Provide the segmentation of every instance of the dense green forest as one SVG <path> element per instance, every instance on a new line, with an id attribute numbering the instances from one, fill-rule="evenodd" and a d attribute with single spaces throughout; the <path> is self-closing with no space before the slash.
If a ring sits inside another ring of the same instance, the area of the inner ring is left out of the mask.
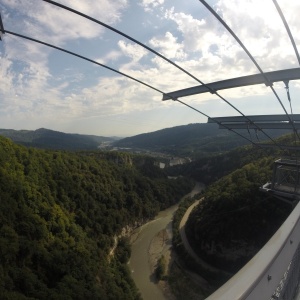
<path id="1" fill-rule="evenodd" d="M 259 187 L 272 179 L 273 161 L 283 156 L 294 156 L 295 152 L 281 151 L 277 147 L 263 148 L 248 146 L 243 146 L 223 154 L 202 158 L 183 165 L 179 165 L 168 168 L 169 175 L 175 176 L 179 174 L 192 177 L 197 181 L 205 183 L 207 187 L 202 193 L 192 198 L 185 198 L 180 204 L 173 218 L 173 247 L 177 255 L 177 264 L 172 264 L 169 282 L 173 292 L 177 299 L 204 299 L 223 284 L 257 253 L 284 221 L 294 207 L 259 191 Z M 202 199 L 199 205 L 193 210 L 187 222 L 185 229 L 190 244 L 198 256 L 216 269 L 216 271 L 194 260 L 185 249 L 179 231 L 179 224 L 188 207 L 198 199 Z M 196 272 L 210 284 L 195 284 L 188 272 Z M 286 135 L 276 140 L 276 143 L 286 145 L 294 143 L 291 135 Z"/>
<path id="2" fill-rule="evenodd" d="M 180 175 L 192 177 L 197 181 L 202 182 L 208 185 L 236 170 L 241 168 L 247 164 L 258 160 L 261 158 L 266 157 L 270 158 L 270 165 L 267 167 L 270 168 L 272 161 L 273 161 L 281 157 L 291 157 L 295 155 L 294 151 L 280 151 L 278 147 L 263 148 L 248 145 L 236 148 L 221 154 L 214 155 L 209 157 L 205 156 L 184 165 L 177 165 L 167 169 L 167 171 L 170 176 L 176 176 Z M 276 139 L 277 144 L 288 145 L 293 143 L 293 139 L 291 135 L 287 134 Z"/>
<path id="3" fill-rule="evenodd" d="M 259 191 L 259 187 L 272 179 L 272 164 L 278 152 L 252 149 L 248 147 L 235 150 L 225 158 L 216 158 L 216 165 L 211 163 L 209 182 L 224 172 L 229 173 L 208 187 L 204 195 L 204 200 L 193 211 L 188 221 L 186 230 L 190 241 L 196 253 L 214 266 L 227 271 L 235 272 L 239 269 L 260 249 L 280 226 L 292 210 L 292 206 Z M 219 162 L 220 172 L 211 173 Z M 236 169 L 237 164 L 244 166 Z"/>
<path id="4" fill-rule="evenodd" d="M 140 299 L 139 295 L 130 276 L 126 263 L 130 255 L 130 248 L 126 238 L 120 238 L 114 253 L 109 254 L 114 245 L 114 236 L 118 236 L 126 225 L 133 226 L 154 217 L 158 211 L 175 203 L 190 190 L 192 182 L 184 178 L 170 179 L 155 165 L 153 159 L 145 157 L 119 153 L 87 152 L 76 153 L 34 149 L 17 145 L 5 138 L 0 137 L 0 266 L 0 299 Z"/>

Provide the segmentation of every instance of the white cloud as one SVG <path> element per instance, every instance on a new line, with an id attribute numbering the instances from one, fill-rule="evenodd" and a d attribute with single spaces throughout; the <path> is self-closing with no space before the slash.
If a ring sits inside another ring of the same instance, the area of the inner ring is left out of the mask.
<path id="1" fill-rule="evenodd" d="M 17 24 L 13 24 L 20 30 L 25 33 L 30 32 L 30 36 L 50 40 L 60 44 L 73 39 L 84 38 L 89 39 L 98 37 L 105 31 L 102 26 L 66 10 L 42 1 L 30 0 L 25 2 L 20 0 L 11 1 L 5 0 L 4 3 L 8 7 L 4 13 L 4 24 L 10 26 L 11 21 L 9 17 L 11 15 L 9 10 L 14 9 L 22 16 Z M 89 0 L 84 1 L 63 0 L 61 3 L 101 21 L 112 25 L 120 21 L 122 13 L 127 6 L 127 0 L 114 0 L 116 1 L 102 0 L 97 1 Z"/>
<path id="2" fill-rule="evenodd" d="M 64 99 L 67 106 L 62 109 L 61 113 L 65 113 L 65 109 L 71 110 L 69 113 L 69 118 L 81 118 L 91 116 L 105 116 L 131 112 L 133 111 L 146 110 L 153 106 L 152 101 L 149 101 L 149 97 L 154 98 L 156 95 L 148 89 L 140 85 L 122 77 L 116 77 L 112 78 L 104 78 L 99 80 L 97 84 L 89 88 L 85 88 L 78 94 L 70 95 Z M 140 98 L 141 93 L 144 93 L 144 98 Z"/>
<path id="3" fill-rule="evenodd" d="M 173 101 L 161 103 L 161 94 L 126 78 L 121 77 L 90 64 L 84 64 L 80 61 L 56 56 L 57 52 L 43 46 L 17 38 L 7 34 L 0 46 L 0 104 L 1 124 L 12 124 L 9 118 L 14 118 L 20 124 L 28 120 L 39 127 L 54 124 L 58 130 L 59 124 L 74 124 L 77 119 L 101 118 L 137 112 L 143 112 L 164 106 L 174 107 Z M 136 11 L 142 12 L 141 5 L 146 13 L 140 18 L 142 26 L 136 25 L 136 31 L 126 33 L 144 40 L 147 44 L 173 61 L 205 83 L 259 72 L 241 48 L 230 35 L 199 2 L 199 11 L 190 9 L 183 10 L 188 3 L 166 9 L 167 5 L 175 5 L 172 1 L 154 0 L 141 0 L 136 3 L 123 0 L 110 1 L 106 0 L 60 0 L 60 2 L 102 21 L 115 25 L 125 31 L 134 30 L 133 19 L 124 19 Z M 166 92 L 197 85 L 199 83 L 175 67 L 141 47 L 125 39 L 117 41 L 119 37 L 99 25 L 39 0 L 2 0 L 0 6 L 4 22 L 5 28 L 44 40 L 90 57 L 96 57 L 98 62 L 108 65 Z M 298 66 L 296 58 L 284 27 L 271 1 L 247 0 L 220 0 L 215 7 L 221 15 L 252 53 L 264 70 L 275 70 Z M 300 46 L 300 19 L 297 13 L 300 9 L 300 2 L 278 0 L 288 21 L 296 42 Z M 219 92 L 230 100 L 239 101 L 251 95 L 258 96 L 265 95 L 267 89 L 263 85 Z M 205 94 L 184 99 L 212 113 L 218 103 L 213 95 Z M 299 84 L 294 83 L 295 94 L 299 93 Z M 130 4 L 131 11 L 126 11 Z"/>
<path id="4" fill-rule="evenodd" d="M 183 45 L 179 43 L 177 43 L 177 37 L 176 37 L 169 32 L 166 32 L 165 36 L 157 37 L 152 38 L 149 42 L 152 47 L 159 49 L 159 52 L 163 54 L 169 59 L 179 59 L 181 60 L 187 57 L 186 53 L 184 53 L 183 49 Z"/>
<path id="5" fill-rule="evenodd" d="M 199 19 L 189 14 L 182 12 L 177 12 L 173 8 L 165 11 L 165 18 L 174 22 L 182 36 L 182 40 L 181 44 L 184 52 L 189 54 L 184 65 L 191 67 L 190 61 L 198 62 L 198 68 L 190 69 L 191 73 L 196 72 L 205 82 L 213 80 L 225 79 L 229 77 L 235 77 L 259 72 L 243 50 L 234 39 L 216 19 L 211 14 L 207 14 L 205 18 Z M 268 71 L 277 70 L 283 68 L 289 68 L 297 66 L 297 61 L 287 34 L 273 3 L 256 0 L 238 1 L 240 0 L 220 0 L 217 4 L 215 8 L 224 20 L 232 29 L 237 35 L 257 61 L 264 71 Z M 290 4 L 282 3 L 282 7 L 295 36 L 300 38 L 300 20 L 296 17 L 297 9 L 289 2 Z M 300 7 L 300 3 L 295 6 Z"/>
<path id="6" fill-rule="evenodd" d="M 123 52 L 114 50 L 112 51 L 111 51 L 102 57 L 95 60 L 98 62 L 102 64 L 106 64 L 111 61 L 115 61 L 119 59 L 121 56 L 122 58 L 122 53 Z"/>
<path id="7" fill-rule="evenodd" d="M 182 33 L 184 41 L 184 45 L 188 51 L 200 51 L 205 44 L 202 43 L 198 44 L 203 40 L 203 36 L 207 31 L 206 21 L 202 19 L 202 20 L 195 19 L 190 15 L 181 12 L 176 14 L 174 7 L 171 9 L 166 11 L 165 18 L 174 21 L 177 25 L 178 31 Z"/>
<path id="8" fill-rule="evenodd" d="M 130 62 L 124 63 L 119 68 L 122 72 L 128 75 L 134 76 L 135 71 L 137 70 L 143 69 L 143 68 L 140 62 L 148 53 L 148 51 L 142 47 L 138 45 L 132 43 L 128 43 L 123 40 L 118 41 L 118 45 L 121 51 L 129 61 Z"/>
<path id="9" fill-rule="evenodd" d="M 1 58 L 0 61 L 0 78 L 1 76 L 0 85 L 0 93 L 1 97 L 0 104 L 1 109 L 0 111 L 7 108 L 7 107 L 10 103 L 10 99 L 15 97 L 15 95 L 13 87 L 14 85 L 14 75 L 12 69 L 11 70 L 12 63 L 9 59 L 5 59 Z"/>
<path id="10" fill-rule="evenodd" d="M 168 20 L 172 20 L 176 23 L 178 31 L 181 33 L 182 37 L 181 47 L 186 55 L 186 60 L 182 62 L 182 65 L 186 67 L 191 73 L 198 76 L 205 83 L 230 77 L 240 76 L 245 74 L 251 72 L 251 65 L 243 51 L 224 30 L 219 30 L 217 22 L 210 16 L 204 19 L 195 19 L 192 15 L 181 12 L 177 13 L 173 8 L 166 11 L 165 16 Z"/>
<path id="11" fill-rule="evenodd" d="M 58 119 L 62 120 L 68 116 L 72 118 L 87 112 L 84 100 L 84 94 L 68 94 L 67 90 L 71 83 L 82 80 L 82 75 L 78 73 L 68 74 L 64 70 L 57 78 L 52 78 L 48 59 L 51 52 L 47 47 L 8 35 L 4 39 L 5 55 L 1 60 L 1 72 L 5 80 L 0 80 L 0 94 L 2 99 L 0 100 L 1 114 L 6 117 L 11 115 L 30 120 L 29 116 L 54 122 Z M 89 39 L 101 36 L 103 31 L 102 27 L 64 10 L 60 9 L 41 1 L 29 1 L 25 2 L 20 0 L 10 1 L 4 0 L 5 7 L 3 20 L 6 28 L 39 39 L 48 40 L 54 44 L 63 44 L 68 41 L 83 38 Z M 96 2 L 92 1 L 64 1 L 60 3 L 68 5 L 104 22 L 111 24 L 121 21 L 121 12 L 127 7 L 127 0 L 108 1 L 104 0 Z M 115 59 L 122 53 L 118 51 L 112 51 L 105 58 L 110 59 Z M 19 22 L 14 22 L 12 17 L 19 15 Z M 50 80 L 56 80 L 57 86 L 50 85 Z"/>
<path id="12" fill-rule="evenodd" d="M 284 64 L 286 68 L 296 66 L 296 58 L 293 52 L 291 44 L 286 31 L 274 4 L 271 2 L 255 0 L 240 1 L 236 0 L 219 0 L 217 8 L 222 17 L 230 26 L 265 71 L 275 70 Z M 279 1 L 287 20 L 291 27 L 294 28 L 293 34 L 299 37 L 300 33 L 296 26 L 300 27 L 300 22 L 297 16 L 300 8 L 300 3 L 291 3 L 287 1 Z"/>
<path id="13" fill-rule="evenodd" d="M 122 12 L 127 6 L 127 0 L 113 0 L 115 1 L 103 0 L 98 1 L 90 0 L 85 0 L 84 2 L 80 0 L 65 0 L 61 2 L 67 6 L 71 7 L 87 15 L 91 16 L 104 22 L 109 22 L 107 23 L 113 24 L 120 21 L 122 17 Z"/>
<path id="14" fill-rule="evenodd" d="M 123 54 L 133 59 L 133 61 L 138 61 L 148 53 L 147 50 L 136 44 L 128 43 L 127 43 L 121 39 L 118 43 L 118 45 Z"/>
<path id="15" fill-rule="evenodd" d="M 141 5 L 144 9 L 146 11 L 152 11 L 153 9 L 163 5 L 164 4 L 164 0 L 142 0 Z"/>

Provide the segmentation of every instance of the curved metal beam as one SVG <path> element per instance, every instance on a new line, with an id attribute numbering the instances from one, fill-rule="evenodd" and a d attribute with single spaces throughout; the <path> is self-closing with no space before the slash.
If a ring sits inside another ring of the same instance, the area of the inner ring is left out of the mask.
<path id="1" fill-rule="evenodd" d="M 197 86 L 172 92 L 168 93 L 168 95 L 163 95 L 163 100 L 167 100 L 171 98 L 185 97 L 197 94 L 206 93 L 212 89 L 216 91 L 220 90 L 233 88 L 252 85 L 259 84 L 264 84 L 265 82 L 264 76 L 261 74 L 256 74 L 254 75 L 245 76 L 234 78 L 228 79 L 211 83 L 206 84 L 206 86 L 202 85 Z M 292 69 L 288 69 L 264 73 L 267 78 L 269 82 L 273 83 L 274 82 L 287 81 L 300 79 L 300 68 L 294 68 Z"/>
<path id="2" fill-rule="evenodd" d="M 283 14 L 281 9 L 276 0 L 273 0 L 273 2 L 283 22 L 288 34 L 294 49 L 296 55 L 298 60 L 299 65 L 300 63 L 300 58 L 298 50 L 296 45 L 294 39 L 287 22 Z"/>
<path id="3" fill-rule="evenodd" d="M 50 47 L 66 53 L 77 57 L 95 64 L 112 71 L 130 79 L 150 88 L 162 94 L 164 94 L 162 91 L 152 86 L 133 77 L 117 70 L 105 65 L 93 60 L 86 57 L 70 51 L 56 46 L 39 40 L 23 35 L 16 33 L 11 31 L 5 30 L 5 34 L 6 33 L 19 37 Z"/>
<path id="4" fill-rule="evenodd" d="M 292 124 L 292 121 L 286 109 L 277 93 L 273 87 L 271 83 L 265 75 L 265 74 L 258 64 L 254 58 L 245 46 L 230 27 L 227 24 L 216 12 L 214 9 L 203 0 L 199 0 L 217 19 L 227 30 L 234 38 L 239 44 L 243 49 L 255 65 L 260 72 L 263 77 L 264 77 L 266 86 L 269 86 L 285 113 L 289 118 L 289 119 Z M 296 129 L 297 128 L 293 128 L 294 132 L 298 137 L 299 141 L 300 139 L 300 138 Z"/>
<path id="5" fill-rule="evenodd" d="M 205 84 L 203 82 L 193 75 L 175 63 L 164 56 L 158 52 L 137 40 L 130 36 L 115 28 L 92 17 L 69 7 L 51 0 L 41 0 L 43 1 L 51 4 L 58 7 L 62 8 L 80 16 L 85 18 L 106 28 L 120 35 L 137 44 L 151 52 L 174 66 L 201 84 Z"/>
<path id="6" fill-rule="evenodd" d="M 212 121 L 211 123 L 216 123 L 220 126 L 219 127 L 223 126 L 224 129 L 228 129 L 228 130 L 233 132 L 239 136 L 245 139 L 249 142 L 254 146 L 256 146 L 260 147 L 258 143 L 254 143 L 253 141 L 242 135 L 236 131 L 226 125 L 223 124 L 217 120 L 217 118 L 210 117 L 206 114 L 197 109 L 190 105 L 180 100 L 177 99 L 173 101 L 176 101 L 184 105 L 208 118 L 208 119 Z M 281 148 L 280 146 L 276 144 L 276 142 L 275 141 L 275 145 Z M 247 118 L 246 116 L 243 117 Z M 272 138 L 271 140 L 273 141 Z"/>
<path id="7" fill-rule="evenodd" d="M 240 110 L 233 105 L 227 100 L 196 77 L 175 63 L 156 51 L 135 39 L 128 35 L 104 23 L 89 16 L 69 7 L 56 2 L 51 0 L 41 0 L 49 3 L 64 9 L 81 16 L 96 23 L 105 27 L 123 36 L 137 44 L 143 47 L 149 51 L 160 57 L 171 64 L 176 67 L 183 72 L 191 77 L 198 82 L 205 86 L 209 89 L 211 93 L 215 94 L 227 104 L 243 116 L 246 117 Z M 276 142 L 269 136 L 264 132 L 264 134 L 276 144 Z M 170 99 L 177 100 L 173 98 L 172 98 Z"/>
<path id="8" fill-rule="evenodd" d="M 135 81 L 152 89 L 163 94 L 164 94 L 162 91 L 139 80 L 121 72 L 112 68 L 102 64 L 83 56 L 70 51 L 53 45 L 36 39 L 32 38 L 10 31 L 6 30 L 5 32 L 15 36 L 23 38 L 43 45 L 59 50 L 66 53 L 77 57 L 93 63 L 110 70 L 119 74 Z M 187 106 L 201 114 L 212 120 L 214 120 L 214 118 L 212 118 L 196 109 L 178 100 L 175 100 Z M 228 128 L 231 131 L 235 133 L 241 137 L 245 139 L 254 145 L 257 145 L 254 143 L 246 137 L 233 130 Z M 217 121 L 218 125 L 222 125 L 218 123 Z M 247 118 L 246 115 L 245 118 Z"/>
<path id="9" fill-rule="evenodd" d="M 0 14 L 0 40 L 2 40 L 2 36 L 5 32 L 2 20 L 1 13 Z"/>

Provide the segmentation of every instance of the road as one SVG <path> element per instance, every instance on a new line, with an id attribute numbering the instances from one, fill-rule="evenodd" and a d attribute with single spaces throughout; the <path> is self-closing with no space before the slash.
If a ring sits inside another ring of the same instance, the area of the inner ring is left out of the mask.
<path id="1" fill-rule="evenodd" d="M 195 253 L 188 240 L 186 235 L 185 226 L 190 214 L 192 211 L 204 198 L 201 198 L 193 203 L 187 210 L 181 220 L 179 227 L 179 231 L 181 238 L 182 241 L 186 250 L 193 259 L 200 265 L 204 268 L 211 271 L 212 272 L 224 272 L 224 274 L 233 275 L 231 274 L 214 267 L 207 263 L 203 260 Z"/>

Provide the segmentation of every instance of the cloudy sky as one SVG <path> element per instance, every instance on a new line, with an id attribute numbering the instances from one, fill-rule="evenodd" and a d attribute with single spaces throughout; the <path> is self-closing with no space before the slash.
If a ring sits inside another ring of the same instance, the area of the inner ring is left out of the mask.
<path id="1" fill-rule="evenodd" d="M 92 63 L 37 43 L 6 33 L 0 42 L 0 128 L 25 129 L 35 130 L 42 127 L 65 132 L 124 137 L 190 123 L 205 123 L 206 118 L 176 101 L 162 101 L 162 94 L 125 77 Z M 199 0 L 58 0 L 57 2 L 80 11 L 123 32 L 165 56 L 205 83 L 258 73 L 257 69 L 238 44 Z M 144 48 L 102 26 L 75 14 L 41 0 L 0 0 L 0 10 L 5 30 L 32 37 L 87 57 L 138 79 L 166 93 L 183 88 L 199 85 L 195 80 Z M 208 4 L 218 12 L 249 50 L 264 71 L 271 71 L 299 67 L 297 59 L 285 29 L 272 0 L 208 0 Z M 240 88 L 218 92 L 246 115 L 285 113 L 270 89 L 262 85 Z M 180 98 L 211 117 L 239 115 L 232 108 L 217 97 L 209 93 Z M 300 51 L 300 1 L 278 0 Z M 294 113 L 300 113 L 300 81 L 290 81 L 290 88 Z M 290 111 L 283 83 L 273 85 L 286 107 Z"/>

